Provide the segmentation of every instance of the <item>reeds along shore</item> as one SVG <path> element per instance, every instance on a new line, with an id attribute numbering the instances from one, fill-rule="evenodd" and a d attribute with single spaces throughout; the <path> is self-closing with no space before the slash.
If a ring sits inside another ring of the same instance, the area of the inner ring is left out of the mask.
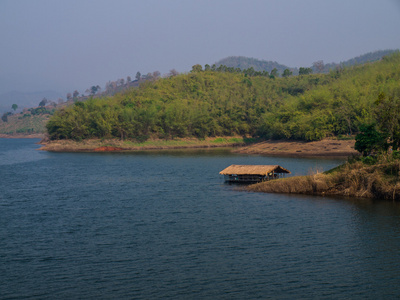
<path id="1" fill-rule="evenodd" d="M 369 164 L 365 163 L 360 160 L 349 162 L 330 171 L 311 175 L 294 177 L 255 184 L 247 187 L 248 191 L 275 193 L 288 193 L 318 195 L 336 195 L 354 197 L 400 201 L 400 159 L 393 159 L 388 155 L 378 159 L 375 164 Z"/>

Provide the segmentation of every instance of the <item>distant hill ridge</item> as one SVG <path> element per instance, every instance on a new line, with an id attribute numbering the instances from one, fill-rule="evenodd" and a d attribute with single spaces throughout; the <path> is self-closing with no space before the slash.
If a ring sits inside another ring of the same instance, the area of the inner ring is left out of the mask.
<path id="1" fill-rule="evenodd" d="M 269 61 L 261 60 L 254 58 L 250 58 L 242 56 L 231 56 L 220 60 L 216 62 L 216 66 L 224 65 L 228 67 L 240 68 L 242 70 L 249 69 L 247 68 L 253 67 L 255 71 L 266 71 L 271 72 L 275 67 L 280 74 L 286 69 L 294 69 L 285 65 L 277 63 L 276 61 Z"/>
<path id="2" fill-rule="evenodd" d="M 243 70 L 252 67 L 257 71 L 266 71 L 271 72 L 275 67 L 280 75 L 286 68 L 292 71 L 294 75 L 298 75 L 298 68 L 294 67 L 290 67 L 279 63 L 275 61 L 269 61 L 246 57 L 244 56 L 231 56 L 222 59 L 215 63 L 217 66 L 224 65 L 228 67 L 239 68 Z M 385 50 L 380 50 L 364 54 L 339 63 L 330 63 L 324 64 L 323 69 L 317 71 L 315 66 L 310 66 L 314 72 L 324 73 L 328 73 L 330 70 L 340 66 L 351 66 L 380 60 L 385 56 L 391 54 L 395 52 L 399 52 L 399 49 L 389 49 Z M 305 67 L 310 67 L 308 66 L 302 66 Z"/>
<path id="3" fill-rule="evenodd" d="M 0 114 L 11 110 L 11 105 L 15 103 L 18 105 L 19 109 L 32 107 L 36 107 L 41 100 L 45 97 L 49 100 L 56 101 L 64 96 L 61 93 L 53 91 L 27 92 L 22 92 L 14 91 L 0 94 Z M 270 73 L 275 67 L 278 71 L 280 76 L 286 68 L 293 72 L 293 75 L 298 75 L 298 68 L 287 66 L 274 61 L 269 61 L 241 56 L 229 56 L 231 57 L 224 58 L 215 63 L 216 66 L 224 65 L 228 67 L 239 68 L 243 70 L 253 67 L 255 71 L 266 71 Z M 323 69 L 319 72 L 313 65 L 312 68 L 314 73 L 329 73 L 330 69 L 334 69 L 340 66 L 350 66 L 358 64 L 362 64 L 379 60 L 385 56 L 399 51 L 398 49 L 394 50 L 387 49 L 371 52 L 355 57 L 343 62 L 337 63 L 328 63 L 323 65 Z M 110 86 L 109 88 L 104 89 L 100 96 L 111 96 L 128 88 L 138 86 L 138 82 L 134 80 L 123 84 L 118 84 L 114 87 Z M 79 100 L 84 100 L 84 97 Z M 117 82 L 121 80 L 120 78 Z"/>

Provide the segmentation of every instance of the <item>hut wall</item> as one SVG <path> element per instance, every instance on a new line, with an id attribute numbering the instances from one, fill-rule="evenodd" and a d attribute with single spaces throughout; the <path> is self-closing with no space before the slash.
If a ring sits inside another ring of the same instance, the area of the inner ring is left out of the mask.
<path id="1" fill-rule="evenodd" d="M 241 175 L 234 174 L 224 175 L 224 177 L 225 181 L 230 182 L 260 182 L 285 177 L 285 173 L 272 173 L 274 174 L 262 175 L 247 174 Z"/>

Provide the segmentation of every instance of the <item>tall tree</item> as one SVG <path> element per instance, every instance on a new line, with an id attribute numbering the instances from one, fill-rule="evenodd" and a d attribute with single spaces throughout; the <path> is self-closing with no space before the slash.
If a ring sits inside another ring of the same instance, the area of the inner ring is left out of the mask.
<path id="1" fill-rule="evenodd" d="M 378 122 L 378 126 L 381 132 L 385 133 L 389 138 L 390 145 L 392 146 L 393 150 L 397 150 L 400 146 L 400 89 L 393 92 L 389 97 L 383 92 L 380 93 L 376 102 L 375 114 Z"/>
<path id="2" fill-rule="evenodd" d="M 137 78 L 135 79 L 139 81 L 141 78 L 141 73 L 138 71 L 136 74 L 135 78 Z"/>
<path id="3" fill-rule="evenodd" d="M 92 86 L 89 91 L 92 96 L 96 94 L 101 89 L 99 85 L 95 86 Z"/>
<path id="4" fill-rule="evenodd" d="M 310 68 L 300 67 L 299 71 L 299 75 L 305 75 L 312 74 L 312 69 Z"/>
<path id="5" fill-rule="evenodd" d="M 192 66 L 192 70 L 191 71 L 192 73 L 201 72 L 202 70 L 202 66 L 199 64 L 195 64 L 197 65 Z"/>
<path id="6" fill-rule="evenodd" d="M 12 107 L 12 108 L 15 112 L 18 107 L 18 105 L 17 104 L 13 104 Z"/>
<path id="7" fill-rule="evenodd" d="M 169 76 L 172 77 L 176 76 L 180 73 L 174 69 L 172 69 L 171 71 L 170 69 Z"/>
<path id="8" fill-rule="evenodd" d="M 360 133 L 356 135 L 355 141 L 356 139 L 355 146 L 355 150 L 359 151 L 364 156 L 368 156 L 376 153 L 382 151 L 387 150 L 388 146 L 386 141 L 387 137 L 376 129 L 375 123 L 370 125 L 360 125 Z"/>
<path id="9" fill-rule="evenodd" d="M 48 100 L 44 97 L 40 103 L 39 104 L 40 107 L 44 107 L 48 102 Z"/>
<path id="10" fill-rule="evenodd" d="M 161 75 L 162 74 L 158 71 L 154 71 L 152 74 L 153 79 L 158 79 Z"/>
<path id="11" fill-rule="evenodd" d="M 1 118 L 3 122 L 8 122 L 8 113 L 7 112 L 3 114 Z"/>
<path id="12" fill-rule="evenodd" d="M 320 60 L 315 62 L 314 61 L 313 65 L 315 69 L 318 73 L 322 73 L 323 71 L 325 66 L 323 60 Z"/>
<path id="13" fill-rule="evenodd" d="M 278 77 L 278 72 L 277 68 L 273 68 L 275 69 L 271 70 L 270 77 L 273 78 Z"/>
<path id="14" fill-rule="evenodd" d="M 285 69 L 282 75 L 282 77 L 288 77 L 292 75 L 294 73 L 288 69 Z"/>

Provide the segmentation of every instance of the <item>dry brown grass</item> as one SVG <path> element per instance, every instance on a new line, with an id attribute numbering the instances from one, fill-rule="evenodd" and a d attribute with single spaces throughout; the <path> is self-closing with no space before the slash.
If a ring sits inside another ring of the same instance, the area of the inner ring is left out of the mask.
<path id="1" fill-rule="evenodd" d="M 369 165 L 365 164 L 360 161 L 345 164 L 333 172 L 323 173 L 318 173 L 310 175 L 293 177 L 255 184 L 248 187 L 248 190 L 256 192 L 279 193 L 289 193 L 319 195 L 337 195 L 353 197 L 382 199 L 389 200 L 400 200 L 400 160 L 388 160 L 384 158 L 374 165 Z"/>
<path id="2" fill-rule="evenodd" d="M 322 174 L 314 174 L 316 175 L 299 176 L 282 179 L 274 180 L 253 185 L 249 186 L 248 189 L 255 192 L 283 193 L 308 194 L 321 194 L 329 188 L 329 182 L 326 175 Z"/>

